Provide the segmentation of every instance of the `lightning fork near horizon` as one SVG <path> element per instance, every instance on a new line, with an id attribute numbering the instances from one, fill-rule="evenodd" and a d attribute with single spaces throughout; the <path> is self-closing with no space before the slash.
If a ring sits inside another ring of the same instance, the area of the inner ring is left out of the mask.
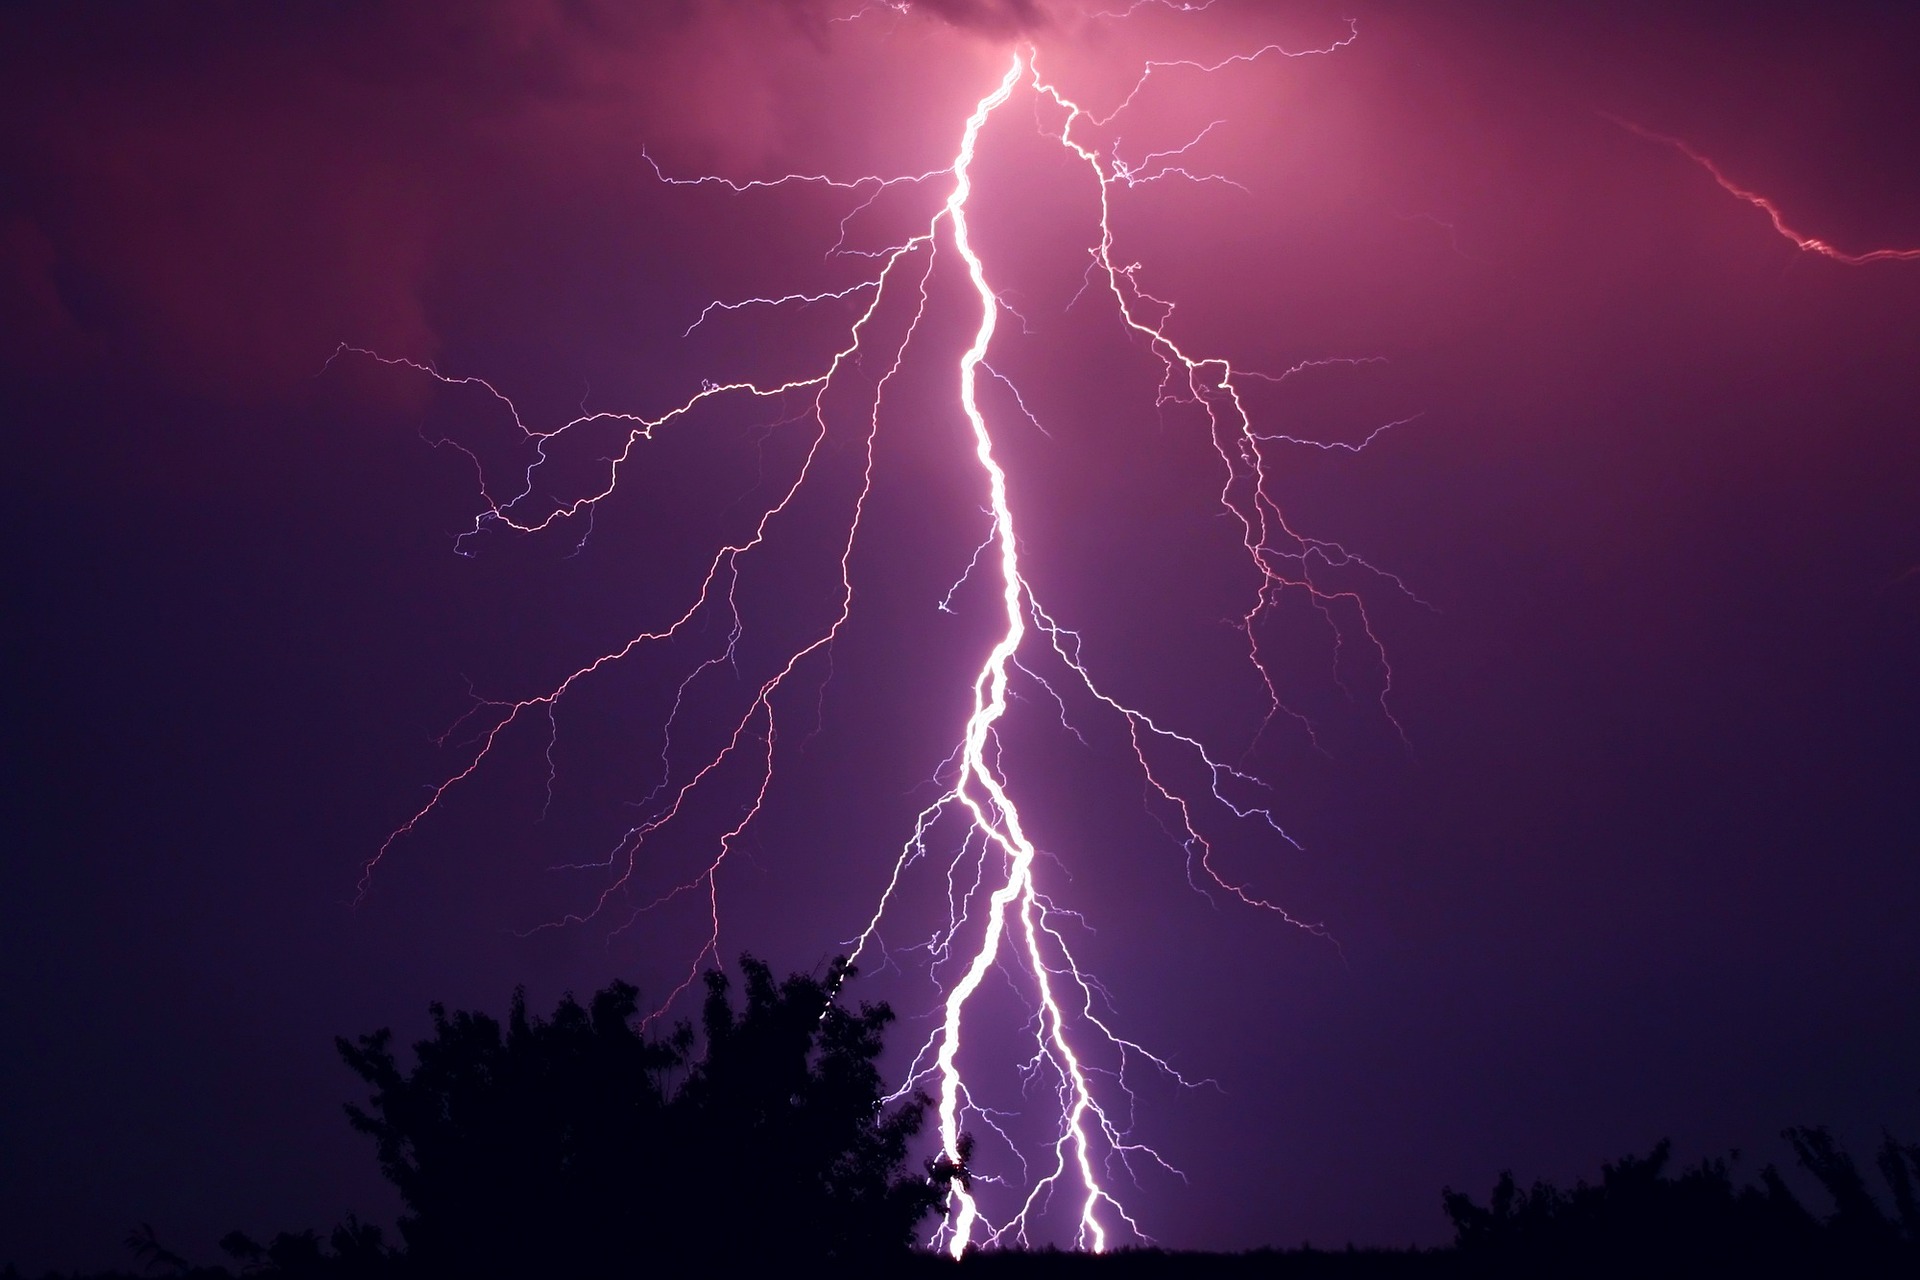
<path id="1" fill-rule="evenodd" d="M 1215 63 L 1151 62 L 1113 110 L 1092 114 L 1041 73 L 1035 48 L 1023 44 L 966 119 L 950 166 L 907 177 L 670 178 L 648 157 L 662 183 L 719 186 L 732 193 L 820 186 L 856 199 L 828 256 L 867 263 L 865 275 L 837 287 L 709 303 L 687 331 L 749 308 L 790 309 L 834 300 L 855 315 L 818 370 L 787 381 L 712 381 L 662 414 L 590 413 L 548 432 L 533 431 L 492 384 L 354 348 L 343 349 L 496 399 L 532 445 L 533 458 L 510 486 L 492 489 L 477 454 L 454 442 L 479 474 L 483 507 L 461 543 L 494 526 L 530 534 L 591 513 L 616 492 L 621 472 L 660 431 L 690 428 L 710 404 L 760 401 L 803 435 L 798 462 L 743 530 L 714 551 L 680 611 L 591 658 L 537 697 L 479 701 L 456 728 L 469 734 L 463 759 L 362 868 L 363 897 L 381 862 L 485 766 L 506 734 L 527 725 L 547 736 L 550 769 L 559 705 L 618 662 L 699 633 L 725 637 L 681 675 L 661 734 L 660 775 L 635 822 L 587 866 L 606 877 L 591 904 L 539 928 L 581 923 L 612 912 L 617 933 L 669 901 L 699 900 L 707 936 L 655 1016 L 669 1009 L 705 965 L 722 963 L 720 872 L 774 789 L 782 700 L 800 667 L 826 658 L 855 608 L 852 559 L 873 485 L 883 405 L 931 307 L 978 311 L 952 372 L 991 526 L 959 580 L 980 574 L 994 583 L 996 637 L 971 680 L 971 706 L 950 753 L 934 772 L 943 793 L 919 813 L 862 932 L 847 941 L 854 962 L 872 951 L 894 960 L 881 932 L 901 886 L 922 862 L 943 876 L 947 915 L 918 948 L 943 997 L 896 1097 L 921 1088 L 933 1094 L 941 1160 L 952 1173 L 948 1211 L 930 1242 L 957 1256 L 973 1245 L 1028 1244 L 1058 1198 L 1071 1205 L 1071 1243 L 1088 1251 L 1149 1238 L 1118 1190 L 1148 1165 L 1178 1173 L 1155 1149 L 1134 1138 L 1130 1070 L 1155 1071 L 1188 1085 L 1170 1062 L 1114 1028 L 1104 988 L 1076 959 L 1067 933 L 1084 922 L 1040 882 L 1041 851 L 1021 813 L 1020 783 L 1007 770 L 1000 738 L 1021 686 L 1048 698 L 1069 730 L 1066 687 L 1122 726 L 1155 815 L 1183 853 L 1187 883 L 1324 934 L 1218 864 L 1212 829 L 1245 822 L 1292 846 L 1263 782 L 1173 723 L 1108 693 L 1094 673 L 1080 634 L 1044 607 L 1024 572 L 1007 474 L 980 394 L 982 369 L 1010 392 L 1024 422 L 1038 426 L 1015 385 L 987 363 L 1004 303 L 971 224 L 975 154 L 990 119 L 1018 95 L 1030 97 L 1044 136 L 1081 172 L 1098 218 L 1087 249 L 1087 288 L 1106 297 L 1126 334 L 1160 364 L 1156 407 L 1195 412 L 1220 463 L 1219 502 L 1237 535 L 1254 590 L 1235 624 L 1267 704 L 1264 724 L 1291 712 L 1282 701 L 1260 633 L 1282 598 L 1304 597 L 1341 643 L 1357 637 L 1380 673 L 1379 710 L 1387 722 L 1391 672 L 1358 592 L 1321 586 L 1320 573 L 1356 569 L 1401 584 L 1342 546 L 1297 532 L 1280 509 L 1266 448 L 1317 442 L 1255 430 L 1240 381 L 1277 381 L 1298 369 L 1267 375 L 1183 347 L 1173 334 L 1174 305 L 1142 287 L 1139 266 L 1116 257 L 1112 197 L 1146 180 L 1217 181 L 1180 163 L 1211 131 L 1131 164 L 1081 137 L 1135 107 L 1155 71 L 1208 75 L 1271 55 L 1303 56 L 1271 44 Z M 792 523 L 839 422 L 851 415 L 859 448 L 859 477 L 833 540 L 838 588 L 821 621 L 756 675 L 744 672 L 742 570 Z M 996 973 L 1016 988 L 1030 1014 L 1015 1064 L 1029 1096 L 1050 1099 L 1050 1140 L 1023 1152 L 994 1106 L 969 1085 L 967 1061 L 979 1056 L 976 997 Z M 740 771 L 750 798 L 687 873 L 647 882 L 642 852 L 727 771 Z M 538 478 L 564 436 L 588 427 L 625 433 L 595 482 L 572 498 L 547 498 Z M 849 224 L 886 191 L 945 191 L 914 232 L 878 250 L 848 248 Z M 698 691 L 732 673 L 745 691 L 705 752 L 678 747 Z M 935 266 L 950 252 L 964 271 L 966 302 L 943 300 Z M 983 1133 L 1000 1140 L 992 1155 L 971 1154 Z"/>

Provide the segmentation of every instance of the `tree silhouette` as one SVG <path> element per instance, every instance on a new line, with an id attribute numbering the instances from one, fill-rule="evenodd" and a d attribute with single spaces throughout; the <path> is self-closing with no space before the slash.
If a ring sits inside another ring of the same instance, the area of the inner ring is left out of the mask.
<path id="1" fill-rule="evenodd" d="M 928 1103 L 916 1094 L 886 1107 L 876 1062 L 891 1013 L 884 1005 L 844 1009 L 837 996 L 852 970 L 837 960 L 824 981 L 799 974 L 777 984 L 766 965 L 743 956 L 746 1004 L 736 1015 L 725 975 L 710 972 L 702 1015 L 704 1054 L 692 1057 L 697 1034 L 684 1022 L 665 1040 L 647 1038 L 637 1026 L 637 988 L 617 981 L 583 1007 L 569 994 L 549 1021 L 528 1016 L 523 992 L 516 991 L 505 1028 L 486 1014 L 432 1008 L 434 1035 L 414 1046 L 415 1066 L 403 1073 L 386 1029 L 337 1044 L 346 1063 L 373 1088 L 368 1107 L 347 1107 L 352 1125 L 376 1139 L 381 1167 L 407 1205 L 399 1225 L 414 1266 L 433 1273 L 471 1276 L 629 1273 L 637 1263 L 759 1257 L 851 1263 L 906 1252 L 916 1225 L 942 1198 L 938 1179 L 902 1172 Z"/>
<path id="2" fill-rule="evenodd" d="M 124 1240 L 126 1246 L 148 1273 L 159 1272 L 181 1274 L 190 1269 L 185 1258 L 162 1245 L 150 1224 L 144 1222 L 129 1231 Z"/>
<path id="3" fill-rule="evenodd" d="M 1600 1185 L 1580 1181 L 1569 1191 L 1539 1181 L 1523 1192 L 1509 1172 L 1502 1172 L 1486 1206 L 1448 1187 L 1442 1203 L 1456 1230 L 1456 1248 L 1483 1275 L 1690 1275 L 1740 1271 L 1907 1276 L 1920 1273 L 1920 1212 L 1915 1209 L 1914 1183 L 1920 1176 L 1920 1145 L 1903 1144 L 1888 1135 L 1876 1161 L 1895 1201 L 1895 1217 L 1885 1215 L 1853 1160 L 1825 1129 L 1800 1127 L 1784 1131 L 1801 1167 L 1821 1184 L 1835 1206 L 1823 1219 L 1804 1207 L 1771 1164 L 1761 1170 L 1759 1186 L 1736 1186 L 1725 1160 L 1708 1160 L 1668 1177 L 1669 1143 L 1662 1140 L 1648 1155 L 1603 1165 Z"/>
<path id="4" fill-rule="evenodd" d="M 220 1240 L 220 1248 L 240 1266 L 242 1277 L 271 1277 L 277 1280 L 364 1280 L 395 1275 L 400 1271 L 401 1258 L 385 1244 L 383 1231 L 376 1225 L 362 1223 L 350 1213 L 344 1221 L 333 1228 L 324 1245 L 320 1234 L 313 1229 L 279 1232 L 264 1246 L 240 1230 L 233 1230 Z"/>

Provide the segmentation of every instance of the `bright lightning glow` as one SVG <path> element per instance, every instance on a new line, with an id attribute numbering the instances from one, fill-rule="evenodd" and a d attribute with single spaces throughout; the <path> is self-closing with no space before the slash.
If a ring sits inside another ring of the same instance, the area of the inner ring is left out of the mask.
<path id="1" fill-rule="evenodd" d="M 1377 701 L 1384 717 L 1392 677 L 1360 596 L 1320 585 L 1324 572 L 1357 569 L 1400 584 L 1341 546 L 1297 532 L 1280 511 L 1266 449 L 1280 445 L 1358 449 L 1398 423 L 1383 425 L 1359 445 L 1331 445 L 1253 428 L 1242 380 L 1278 381 L 1310 364 L 1358 364 L 1348 359 L 1305 362 L 1276 375 L 1239 370 L 1222 357 L 1191 353 L 1173 337 L 1174 305 L 1145 291 L 1141 267 L 1118 258 L 1110 206 L 1115 195 L 1151 181 L 1231 182 L 1188 161 L 1216 126 L 1204 127 L 1184 145 L 1126 160 L 1084 138 L 1136 106 L 1155 73 L 1206 76 L 1267 57 L 1302 56 L 1271 44 L 1214 62 L 1151 61 L 1112 111 L 1090 113 L 1042 73 L 1032 46 L 1013 51 L 1001 80 L 972 107 L 949 167 L 906 177 L 789 175 L 751 181 L 655 174 L 669 185 L 715 185 L 737 194 L 808 185 L 844 192 L 853 200 L 829 257 L 866 261 L 867 275 L 843 286 L 708 303 L 686 333 L 750 308 L 783 311 L 831 302 L 854 308 L 853 320 L 817 372 L 785 381 L 714 381 L 660 415 L 590 413 L 549 432 L 531 431 L 493 385 L 366 352 L 360 354 L 484 393 L 502 403 L 531 443 L 534 457 L 505 496 L 492 489 L 475 454 L 484 505 L 467 539 L 495 526 L 530 534 L 594 512 L 641 449 L 665 429 L 690 427 L 721 401 L 761 401 L 807 437 L 798 464 L 746 529 L 712 554 L 689 601 L 667 620 L 592 658 L 538 697 L 477 703 L 467 719 L 474 746 L 364 867 L 363 895 L 382 860 L 476 775 L 515 726 L 544 722 L 551 764 L 557 709 L 568 696 L 639 651 L 718 634 L 725 641 L 683 671 L 662 732 L 661 776 L 634 823 L 591 866 L 607 873 L 591 906 L 542 927 L 576 923 L 638 903 L 617 928 L 668 902 L 688 896 L 703 902 L 707 934 L 663 1012 L 708 964 L 722 962 L 720 871 L 774 788 L 782 700 L 798 668 L 827 654 L 854 608 L 852 557 L 873 484 L 883 405 L 931 308 L 946 305 L 934 268 L 949 250 L 964 268 L 973 335 L 953 368 L 959 406 L 969 429 L 990 527 L 959 580 L 990 572 L 997 588 L 996 638 L 972 679 L 971 710 L 937 775 L 944 794 L 922 809 L 863 931 L 848 942 L 854 959 L 886 951 L 881 932 L 901 888 L 941 835 L 958 829 L 944 864 L 946 917 L 923 947 L 944 999 L 899 1088 L 934 1094 L 942 1159 L 957 1173 L 936 1242 L 957 1257 L 972 1244 L 1032 1244 L 1035 1224 L 1058 1197 L 1073 1207 L 1072 1243 L 1090 1251 L 1146 1236 L 1117 1189 L 1146 1166 L 1173 1167 L 1134 1136 L 1128 1069 L 1156 1070 L 1185 1085 L 1170 1063 L 1114 1030 L 1103 990 L 1070 949 L 1067 924 L 1079 920 L 1039 883 L 1041 852 L 1023 821 L 1000 741 L 1019 684 L 1047 697 L 1070 730 L 1065 689 L 1124 726 L 1137 770 L 1185 861 L 1188 882 L 1321 933 L 1219 866 L 1209 829 L 1246 821 L 1291 845 L 1261 782 L 1170 722 L 1108 694 L 1088 666 L 1080 635 L 1044 607 L 1023 573 L 1013 500 L 981 393 L 983 368 L 1034 427 L 1020 389 L 986 363 L 1004 304 L 970 224 L 976 150 L 993 115 L 1020 96 L 1083 180 L 1097 215 L 1087 247 L 1086 293 L 1108 300 L 1123 330 L 1161 365 L 1156 405 L 1181 407 L 1204 422 L 1220 465 L 1219 503 L 1238 533 L 1254 589 L 1236 624 L 1266 701 L 1263 728 L 1281 714 L 1311 725 L 1284 706 L 1261 641 L 1282 598 L 1307 600 L 1341 643 L 1356 639 L 1379 674 Z M 742 572 L 780 534 L 851 420 L 863 466 L 835 539 L 839 590 L 828 617 L 747 678 Z M 980 987 L 996 972 L 1016 982 L 1032 1013 L 1019 1063 L 1030 1096 L 1049 1097 L 1051 1138 L 1031 1160 L 967 1076 Z M 725 774 L 745 772 L 751 799 L 713 840 L 692 873 L 652 884 L 641 851 Z M 573 498 L 547 498 L 538 476 L 568 434 L 591 425 L 624 431 L 624 443 L 604 461 L 604 478 Z M 887 191 L 933 191 L 947 191 L 917 232 L 881 250 L 848 249 L 849 226 Z M 707 748 L 682 747 L 701 692 L 732 671 L 749 691 Z M 982 1132 L 1002 1140 L 992 1155 L 969 1155 Z M 959 583 L 937 605 L 954 609 Z"/>

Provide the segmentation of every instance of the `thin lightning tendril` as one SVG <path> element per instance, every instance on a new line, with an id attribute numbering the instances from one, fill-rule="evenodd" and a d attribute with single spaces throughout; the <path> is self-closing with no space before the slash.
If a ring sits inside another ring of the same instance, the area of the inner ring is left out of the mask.
<path id="1" fill-rule="evenodd" d="M 1920 260 L 1920 248 L 1880 248 L 1861 253 L 1848 253 L 1819 238 L 1807 235 L 1791 227 L 1775 204 L 1768 198 L 1738 185 L 1725 175 L 1715 162 L 1682 139 L 1653 131 L 1627 119 L 1602 112 L 1602 116 L 1617 125 L 1645 139 L 1671 146 L 1706 171 L 1722 189 L 1765 213 L 1777 234 L 1789 241 L 1802 251 L 1816 254 L 1846 265 L 1860 266 L 1882 261 Z"/>
<path id="2" fill-rule="evenodd" d="M 746 399 L 775 409 L 781 424 L 807 424 L 799 464 L 745 531 L 710 555 L 691 599 L 673 618 L 595 656 L 538 697 L 478 700 L 449 733 L 469 733 L 462 766 L 444 779 L 365 863 L 358 891 L 364 897 L 381 862 L 479 771 L 517 724 L 545 722 L 550 803 L 560 702 L 630 655 L 707 630 L 725 639 L 681 677 L 661 732 L 660 776 L 633 823 L 600 858 L 567 866 L 607 876 L 590 906 L 538 927 L 556 929 L 629 908 L 616 933 L 663 904 L 693 895 L 704 902 L 708 933 L 657 1018 L 722 954 L 719 872 L 764 807 L 773 788 L 782 696 L 801 666 L 828 653 L 853 610 L 852 556 L 873 486 L 883 402 L 933 301 L 935 266 L 943 252 L 958 256 L 979 314 L 955 368 L 958 397 L 984 483 L 988 532 L 938 608 L 952 612 L 959 589 L 978 573 L 995 581 L 999 635 L 972 680 L 972 705 L 957 743 L 935 774 L 944 792 L 918 813 L 865 928 L 848 942 L 853 962 L 870 953 L 894 964 L 880 927 L 916 864 L 929 863 L 944 880 L 947 918 L 915 947 L 944 990 L 940 1009 L 895 1095 L 933 1094 L 941 1158 L 952 1172 L 948 1211 L 931 1242 L 958 1256 L 971 1245 L 1030 1244 L 1037 1220 L 1061 1196 L 1072 1206 L 1074 1245 L 1091 1251 L 1148 1236 L 1112 1187 L 1147 1166 L 1179 1174 L 1158 1152 L 1134 1138 L 1130 1070 L 1155 1071 L 1185 1087 L 1204 1085 L 1113 1027 L 1104 988 L 1077 963 L 1064 926 L 1091 927 L 1042 888 L 1037 871 L 1048 861 L 1028 830 L 1002 760 L 1001 726 L 1025 688 L 1044 698 L 1076 737 L 1063 689 L 1077 688 L 1124 727 L 1153 813 L 1185 855 L 1187 882 L 1326 936 L 1218 864 L 1212 830 L 1217 822 L 1250 822 L 1293 848 L 1259 778 L 1219 758 L 1196 737 L 1108 693 L 1095 678 L 1080 635 L 1044 608 L 1024 575 L 1008 481 L 979 391 L 983 372 L 1036 430 L 1041 426 L 1012 381 L 987 363 L 1004 303 L 974 242 L 970 214 L 975 152 L 988 121 L 1023 88 L 1060 117 L 1046 135 L 1089 178 L 1099 216 L 1081 295 L 1105 293 L 1126 333 L 1161 363 L 1155 405 L 1197 411 L 1222 466 L 1218 501 L 1236 527 L 1256 588 L 1235 624 L 1267 703 L 1259 733 L 1281 714 L 1313 727 L 1284 704 L 1260 641 L 1264 624 L 1284 597 L 1305 598 L 1324 618 L 1339 646 L 1354 638 L 1379 672 L 1378 707 L 1389 723 L 1392 674 L 1359 593 L 1320 585 L 1319 572 L 1357 569 L 1405 591 L 1400 581 L 1337 544 L 1297 533 L 1275 499 L 1266 446 L 1301 444 L 1357 451 L 1398 422 L 1351 446 L 1256 431 L 1242 392 L 1243 379 L 1277 382 L 1311 365 L 1367 363 L 1346 358 L 1304 362 L 1276 375 L 1237 369 L 1222 357 L 1192 354 L 1172 336 L 1173 305 L 1142 287 L 1140 265 L 1118 258 L 1110 219 L 1113 195 L 1150 181 L 1231 182 L 1187 162 L 1217 125 L 1209 124 L 1183 144 L 1129 162 L 1080 138 L 1132 108 L 1156 73 L 1208 74 L 1290 51 L 1273 44 L 1215 62 L 1151 61 L 1112 111 L 1090 113 L 1042 74 L 1031 46 L 1016 51 L 998 84 L 972 108 L 950 166 L 913 176 L 843 180 L 801 173 L 751 181 L 671 177 L 645 155 L 661 183 L 751 192 L 812 185 L 855 198 L 828 255 L 867 262 L 867 274 L 838 288 L 708 303 L 685 331 L 748 308 L 788 309 L 835 301 L 857 311 L 843 339 L 816 373 L 782 382 L 712 381 L 660 416 L 589 412 L 550 432 L 533 431 L 492 383 L 345 345 L 338 350 L 486 394 L 505 408 L 534 451 L 510 496 L 493 491 L 477 454 L 452 441 L 478 475 L 483 508 L 457 548 L 494 526 L 530 534 L 594 512 L 643 445 L 716 403 Z M 687 763 L 675 740 L 700 685 L 725 667 L 742 673 L 741 568 L 775 537 L 823 460 L 837 415 L 828 398 L 863 377 L 860 474 L 837 545 L 839 590 L 830 615 L 763 673 L 743 679 L 749 695 L 708 752 Z M 980 1100 L 966 1080 L 962 1049 L 972 1001 L 996 973 L 1028 999 L 1030 1045 L 1017 1065 L 1029 1091 L 1052 1097 L 1052 1140 L 1035 1160 L 1018 1146 L 1005 1113 Z M 725 771 L 747 773 L 751 796 L 691 874 L 641 894 L 642 849 Z M 599 482 L 569 500 L 541 496 L 536 478 L 562 435 L 591 426 L 625 431 Z M 848 248 L 849 225 L 891 188 L 925 189 L 941 181 L 947 193 L 919 231 L 882 250 Z M 979 1131 L 1000 1142 L 1002 1166 L 968 1155 Z M 975 1188 L 1009 1191 L 1011 1211 L 991 1218 Z M 960 827 L 950 858 L 935 852 L 950 819 Z"/>

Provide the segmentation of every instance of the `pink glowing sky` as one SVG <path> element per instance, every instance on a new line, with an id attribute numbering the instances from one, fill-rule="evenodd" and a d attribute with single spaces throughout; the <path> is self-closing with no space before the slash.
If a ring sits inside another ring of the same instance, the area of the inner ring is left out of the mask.
<path id="1" fill-rule="evenodd" d="M 1087 195 L 1019 109 L 988 130 L 978 172 L 979 238 L 1026 329 L 994 356 L 1047 429 L 1004 436 L 1036 587 L 1134 700 L 1177 717 L 1267 778 L 1298 849 L 1236 836 L 1223 856 L 1339 944 L 1194 895 L 1103 725 L 1084 750 L 1037 716 L 1019 738 L 1031 812 L 1127 1032 L 1219 1089 L 1143 1088 L 1139 1128 L 1190 1180 L 1146 1176 L 1128 1201 L 1169 1246 L 1438 1242 L 1442 1184 L 1482 1191 L 1500 1167 L 1564 1181 L 1671 1134 L 1683 1159 L 1743 1147 L 1756 1169 L 1783 1124 L 1828 1123 L 1862 1149 L 1882 1124 L 1917 1133 L 1920 689 L 1920 263 L 1844 265 L 1802 253 L 1686 156 L 1609 118 L 1685 140 L 1804 231 L 1849 251 L 1920 245 L 1920 108 L 1908 79 L 1920 23 L 1872 4 L 1670 14 L 1667 6 L 1231 5 L 1115 26 L 1050 8 L 947 4 L 838 24 L 828 6 L 738 2 L 665 18 L 614 6 L 10 8 L 0 19 L 0 406 L 24 483 L 12 509 L 9 887 L 0 900 L 10 1052 L 0 1070 L 0 1264 L 105 1265 L 133 1221 L 205 1260 L 219 1234 L 392 1217 L 393 1205 L 337 1106 L 354 1091 L 329 1038 L 386 1024 L 418 1034 L 428 1000 L 498 1009 L 520 981 L 536 1005 L 624 974 L 651 990 L 678 979 L 697 920 L 516 934 L 591 896 L 546 867 L 615 830 L 670 690 L 638 666 L 569 722 L 565 802 L 543 823 L 541 743 L 529 742 L 391 862 L 355 909 L 357 868 L 448 768 L 432 741 L 481 692 L 532 694 L 675 601 L 781 443 L 740 423 L 666 440 L 588 541 L 485 538 L 470 559 L 452 551 L 476 509 L 472 467 L 421 439 L 448 432 L 502 467 L 517 455 L 497 406 L 367 362 L 326 362 L 341 341 L 487 378 L 543 428 L 590 408 L 658 412 L 715 375 L 783 372 L 819 349 L 804 312 L 685 329 L 707 301 L 830 284 L 841 198 L 665 187 L 641 152 L 672 174 L 903 173 L 939 168 L 1019 27 L 1063 83 L 1110 104 L 1142 61 L 1360 38 L 1331 55 L 1161 76 L 1119 133 L 1130 156 L 1180 144 L 1217 119 L 1194 161 L 1238 184 L 1156 184 L 1117 198 L 1116 234 L 1191 345 L 1273 372 L 1327 356 L 1382 359 L 1299 376 L 1253 405 L 1276 432 L 1351 442 L 1406 417 L 1364 453 L 1286 451 L 1279 489 L 1296 524 L 1392 570 L 1419 599 L 1358 579 L 1393 667 L 1392 724 L 1378 712 L 1378 665 L 1293 618 L 1276 668 L 1320 745 L 1286 722 L 1257 737 L 1257 693 L 1230 627 L 1249 588 L 1215 504 L 1217 462 L 1187 416 L 1153 410 L 1154 367 L 1082 301 Z M 738 868 L 724 946 L 809 969 L 858 930 L 953 732 L 981 632 L 934 607 L 985 530 L 942 363 L 906 369 L 873 504 L 856 586 L 870 607 L 803 691 L 789 767 Z M 801 546 L 763 582 L 764 625 L 802 624 L 820 598 Z M 872 972 L 866 994 L 920 1012 L 911 975 Z M 931 348 L 967 323 L 934 318 Z"/>

